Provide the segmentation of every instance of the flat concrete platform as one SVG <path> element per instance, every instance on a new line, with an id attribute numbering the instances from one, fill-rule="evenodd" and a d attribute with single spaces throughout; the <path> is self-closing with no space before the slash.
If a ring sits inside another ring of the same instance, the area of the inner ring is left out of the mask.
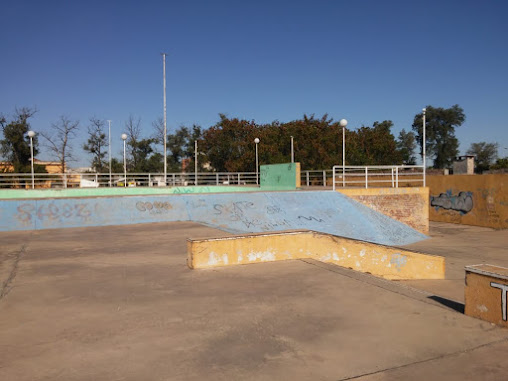
<path id="1" fill-rule="evenodd" d="M 0 233 L 0 379 L 5 380 L 375 380 L 501 380 L 507 375 L 508 330 L 468 317 L 445 305 L 432 291 L 435 286 L 454 295 L 462 265 L 498 260 L 506 250 L 506 232 L 467 227 L 462 232 L 452 225 L 431 225 L 431 239 L 419 243 L 418 250 L 450 257 L 450 278 L 441 282 L 442 286 L 425 284 L 418 290 L 415 283 L 388 281 L 309 259 L 190 271 L 186 264 L 186 239 L 229 235 L 221 231 L 186 222 Z M 434 243 L 434 253 L 424 246 Z M 477 252 L 479 246 L 489 248 Z"/>

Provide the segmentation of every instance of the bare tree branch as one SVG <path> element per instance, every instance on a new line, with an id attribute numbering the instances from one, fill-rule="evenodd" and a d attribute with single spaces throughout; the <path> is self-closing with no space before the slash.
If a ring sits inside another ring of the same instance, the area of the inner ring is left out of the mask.
<path id="1" fill-rule="evenodd" d="M 83 149 L 93 155 L 92 166 L 96 172 L 102 172 L 104 166 L 103 161 L 104 157 L 107 152 L 105 149 L 106 143 L 106 134 L 104 130 L 105 125 L 105 121 L 99 119 L 95 117 L 89 118 L 90 124 L 88 127 L 88 134 L 89 136 L 86 144 L 83 145 Z"/>
<path id="2" fill-rule="evenodd" d="M 74 157 L 71 150 L 70 140 L 76 136 L 76 131 L 79 126 L 79 121 L 73 121 L 65 116 L 61 116 L 59 121 L 52 124 L 50 132 L 41 132 L 40 134 L 46 141 L 46 147 L 52 152 L 54 157 L 59 161 L 62 173 L 64 173 L 66 169 L 66 162 L 74 160 Z"/>

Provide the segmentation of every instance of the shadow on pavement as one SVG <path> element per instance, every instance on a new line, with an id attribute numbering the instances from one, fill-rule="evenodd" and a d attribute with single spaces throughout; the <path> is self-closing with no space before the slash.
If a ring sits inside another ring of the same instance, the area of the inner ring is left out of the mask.
<path id="1" fill-rule="evenodd" d="M 434 295 L 432 296 L 427 297 L 445 306 L 458 312 L 463 314 L 465 310 L 465 305 L 462 303 L 458 302 L 448 299 Z"/>

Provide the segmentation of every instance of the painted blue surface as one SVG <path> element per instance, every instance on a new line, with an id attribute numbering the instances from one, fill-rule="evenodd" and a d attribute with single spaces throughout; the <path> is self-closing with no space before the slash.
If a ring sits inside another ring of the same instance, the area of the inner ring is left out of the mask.
<path id="1" fill-rule="evenodd" d="M 31 200 L 0 200 L 0 231 L 96 226 L 173 221 L 193 221 L 234 233 L 277 231 L 291 229 L 307 229 L 387 245 L 404 245 L 423 240 L 426 236 L 407 226 L 367 207 L 339 193 L 330 191 L 311 191 L 307 192 L 259 192 L 251 193 L 164 195 L 84 198 L 37 199 Z"/>

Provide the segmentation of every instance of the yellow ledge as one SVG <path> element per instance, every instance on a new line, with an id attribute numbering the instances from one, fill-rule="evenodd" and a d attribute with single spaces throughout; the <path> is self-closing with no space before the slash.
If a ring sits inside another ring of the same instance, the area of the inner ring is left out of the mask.
<path id="1" fill-rule="evenodd" d="M 444 279 L 445 273 L 445 262 L 444 257 L 429 255 L 394 247 L 385 246 L 367 242 L 305 230 L 306 231 L 290 231 L 239 235 L 222 238 L 202 239 L 188 239 L 188 255 L 187 262 L 190 269 L 207 268 L 295 259 L 310 258 L 393 280 L 412 279 Z"/>

